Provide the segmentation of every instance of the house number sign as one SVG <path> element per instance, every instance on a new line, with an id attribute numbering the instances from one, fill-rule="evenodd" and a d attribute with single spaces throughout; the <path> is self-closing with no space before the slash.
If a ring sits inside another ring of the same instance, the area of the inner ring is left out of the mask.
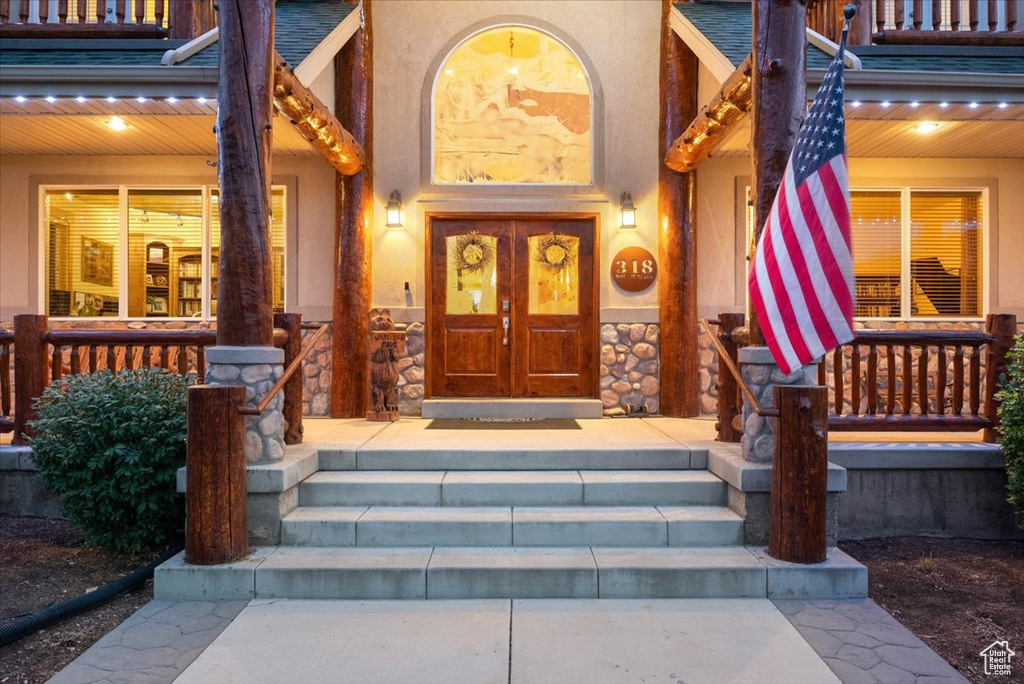
<path id="1" fill-rule="evenodd" d="M 653 255 L 645 249 L 640 247 L 627 247 L 616 254 L 612 262 L 611 277 L 614 283 L 624 290 L 631 292 L 640 292 L 649 288 L 655 281 L 657 274 L 657 264 Z"/>

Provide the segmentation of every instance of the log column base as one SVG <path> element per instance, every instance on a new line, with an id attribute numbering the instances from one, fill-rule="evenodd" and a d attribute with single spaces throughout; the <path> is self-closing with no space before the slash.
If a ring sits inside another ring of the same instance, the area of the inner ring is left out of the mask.
<path id="1" fill-rule="evenodd" d="M 779 368 L 767 347 L 744 347 L 739 350 L 742 377 L 764 409 L 774 407 L 774 387 L 780 385 L 817 385 L 817 364 L 808 365 L 787 375 Z M 776 427 L 774 419 L 765 418 L 757 414 L 744 396 L 742 415 L 743 425 L 743 435 L 741 441 L 743 459 L 760 463 L 771 463 L 775 446 Z"/>
<path id="2" fill-rule="evenodd" d="M 283 374 L 284 350 L 273 347 L 245 346 L 217 346 L 206 349 L 207 372 L 205 384 L 245 386 L 245 405 L 255 407 L 261 402 L 273 385 Z M 284 456 L 284 391 L 278 393 L 260 416 L 245 417 L 245 452 L 247 464 L 262 464 L 280 461 Z"/>

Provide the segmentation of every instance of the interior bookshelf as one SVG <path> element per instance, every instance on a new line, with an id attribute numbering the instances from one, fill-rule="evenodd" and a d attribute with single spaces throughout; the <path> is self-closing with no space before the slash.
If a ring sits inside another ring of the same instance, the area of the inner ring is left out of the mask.
<path id="1" fill-rule="evenodd" d="M 203 284 L 202 269 L 202 257 L 201 253 L 182 255 L 177 261 L 177 317 L 197 317 L 202 315 Z M 212 313 L 216 312 L 216 300 L 219 259 L 214 255 L 211 259 L 211 301 Z"/>
<path id="2" fill-rule="evenodd" d="M 895 317 L 900 315 L 900 277 L 883 275 L 869 276 L 857 275 L 856 280 L 856 317 Z"/>
<path id="3" fill-rule="evenodd" d="M 170 315 L 170 278 L 169 247 L 163 242 L 151 242 L 146 245 L 145 260 L 145 307 L 146 315 L 150 317 L 165 317 Z"/>

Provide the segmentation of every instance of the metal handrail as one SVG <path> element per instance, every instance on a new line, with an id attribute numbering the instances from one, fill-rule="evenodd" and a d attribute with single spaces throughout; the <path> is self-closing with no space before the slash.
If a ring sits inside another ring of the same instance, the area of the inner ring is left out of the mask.
<path id="1" fill-rule="evenodd" d="M 780 415 L 778 409 L 762 407 L 745 381 L 732 359 L 727 352 L 716 334 L 711 328 L 707 319 L 701 319 L 701 325 L 709 336 L 719 355 L 719 358 L 723 360 L 736 381 L 738 386 L 756 413 L 763 417 L 776 417 Z"/>
<path id="2" fill-rule="evenodd" d="M 304 360 L 313 349 L 319 340 L 328 331 L 328 325 L 323 323 L 312 337 L 309 343 L 291 363 L 279 379 L 271 388 L 257 407 L 244 406 L 238 406 L 239 415 L 258 416 L 267 408 L 273 398 L 291 378 Z"/>

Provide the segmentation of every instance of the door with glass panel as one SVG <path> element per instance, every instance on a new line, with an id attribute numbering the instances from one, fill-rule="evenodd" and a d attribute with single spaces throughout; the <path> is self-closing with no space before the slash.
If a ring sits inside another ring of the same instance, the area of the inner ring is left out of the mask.
<path id="1" fill-rule="evenodd" d="M 429 260 L 431 300 L 428 304 L 428 388 L 430 396 L 545 397 L 593 396 L 596 389 L 596 338 L 593 288 L 594 222 L 590 219 L 506 219 L 432 218 L 430 225 L 430 249 Z"/>

